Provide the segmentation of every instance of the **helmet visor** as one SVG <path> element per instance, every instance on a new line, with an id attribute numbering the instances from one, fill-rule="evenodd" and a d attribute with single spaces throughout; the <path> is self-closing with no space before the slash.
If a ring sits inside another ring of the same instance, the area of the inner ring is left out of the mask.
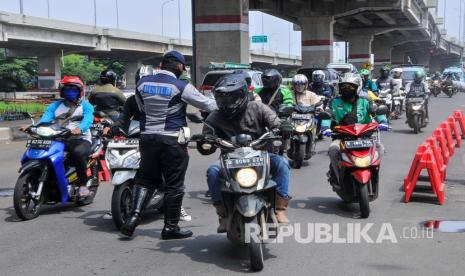
<path id="1" fill-rule="evenodd" d="M 239 93 L 215 93 L 215 98 L 217 105 L 220 110 L 233 110 L 237 108 L 241 105 L 243 98 L 243 96 Z"/>

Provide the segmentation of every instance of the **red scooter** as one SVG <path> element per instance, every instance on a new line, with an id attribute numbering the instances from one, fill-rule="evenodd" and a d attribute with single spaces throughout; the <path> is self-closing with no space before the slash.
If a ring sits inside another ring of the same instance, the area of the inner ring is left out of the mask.
<path id="1" fill-rule="evenodd" d="M 378 196 L 379 170 L 381 158 L 380 153 L 377 149 L 379 138 L 378 123 L 370 123 L 368 124 L 356 124 L 345 126 L 335 126 L 333 134 L 333 139 L 341 139 L 340 148 L 342 158 L 339 165 L 340 170 L 339 175 L 340 179 L 337 179 L 336 175 L 333 170 L 333 166 L 330 166 L 329 181 L 332 186 L 334 191 L 347 203 L 359 203 L 362 218 L 367 218 L 370 213 L 369 202 L 375 200 Z"/>

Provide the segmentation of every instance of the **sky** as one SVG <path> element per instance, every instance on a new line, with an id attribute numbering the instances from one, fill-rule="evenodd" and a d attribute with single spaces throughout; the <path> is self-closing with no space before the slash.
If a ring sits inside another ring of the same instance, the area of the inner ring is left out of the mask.
<path id="1" fill-rule="evenodd" d="M 97 26 L 115 28 L 119 25 L 120 29 L 167 36 L 177 38 L 191 39 L 192 30 L 191 23 L 191 9 L 189 0 L 23 0 L 24 13 L 28 15 L 62 20 L 85 24 L 94 25 L 95 16 L 94 11 L 94 1 L 97 3 L 96 10 Z M 261 12 L 251 11 L 249 21 L 249 35 L 268 35 L 268 44 L 251 44 L 251 49 L 262 49 L 283 54 L 301 55 L 301 32 L 293 30 L 292 24 L 286 21 Z M 444 4 L 446 4 L 446 28 L 449 36 L 459 38 L 459 31 L 465 33 L 465 27 L 460 27 L 460 1 L 463 3 L 462 12 L 465 16 L 465 0 L 439 0 L 438 16 L 444 16 Z M 20 0 L 0 0 L 0 11 L 19 13 Z M 51 4 L 49 10 L 47 3 Z"/>
<path id="2" fill-rule="evenodd" d="M 162 35 L 163 28 L 163 35 L 178 38 L 191 39 L 192 29 L 190 0 L 95 0 L 97 4 L 97 26 L 104 27 L 116 28 L 119 20 L 119 28 L 127 30 L 153 34 Z M 263 49 L 284 54 L 301 55 L 301 32 L 293 30 L 292 24 L 281 19 L 259 12 L 251 11 L 249 21 L 250 36 L 263 34 L 268 35 L 269 44 L 251 44 L 251 49 Z M 94 0 L 23 0 L 24 13 L 31 16 L 48 17 L 49 12 L 47 2 L 50 2 L 50 18 L 85 24 L 94 25 L 95 18 L 94 13 Z M 0 0 L 0 11 L 19 13 L 20 0 Z M 179 34 L 179 23 L 181 27 L 181 34 Z M 118 14 L 116 7 L 118 2 Z M 180 17 L 177 15 L 180 9 Z M 162 18 L 164 23 L 162 28 Z M 163 3 L 164 7 L 162 12 Z"/>

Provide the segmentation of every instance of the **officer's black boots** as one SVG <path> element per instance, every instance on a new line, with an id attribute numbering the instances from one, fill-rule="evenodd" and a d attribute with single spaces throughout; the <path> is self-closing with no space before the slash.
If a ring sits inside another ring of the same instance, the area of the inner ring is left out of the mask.
<path id="1" fill-rule="evenodd" d="M 132 212 L 131 216 L 127 219 L 126 223 L 120 229 L 121 233 L 127 236 L 132 236 L 136 228 L 140 222 L 141 218 L 140 214 L 143 208 L 144 203 L 147 195 L 148 189 L 138 185 L 135 185 L 133 189 L 132 208 Z"/>
<path id="2" fill-rule="evenodd" d="M 179 193 L 175 194 L 166 194 L 164 200 L 164 212 L 165 210 L 164 221 L 165 225 L 162 231 L 161 236 L 163 240 L 178 239 L 183 239 L 191 237 L 193 235 L 192 231 L 186 230 L 181 230 L 178 224 L 180 217 L 180 211 L 183 197 L 184 193 Z"/>

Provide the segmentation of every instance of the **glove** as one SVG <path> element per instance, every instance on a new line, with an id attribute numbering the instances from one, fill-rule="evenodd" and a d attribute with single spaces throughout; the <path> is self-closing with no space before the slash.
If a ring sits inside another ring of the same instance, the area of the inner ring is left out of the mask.
<path id="1" fill-rule="evenodd" d="M 380 125 L 379 123 L 378 129 L 381 131 L 388 131 L 389 129 L 389 125 L 386 123 L 381 123 Z"/>
<path id="2" fill-rule="evenodd" d="M 331 137 L 332 131 L 330 128 L 325 128 L 321 130 L 321 134 L 322 134 L 326 137 Z"/>
<path id="3" fill-rule="evenodd" d="M 288 136 L 292 134 L 293 128 L 293 127 L 292 123 L 286 120 L 282 120 L 284 121 L 281 121 L 281 124 L 279 128 L 280 131 L 283 136 Z"/>

